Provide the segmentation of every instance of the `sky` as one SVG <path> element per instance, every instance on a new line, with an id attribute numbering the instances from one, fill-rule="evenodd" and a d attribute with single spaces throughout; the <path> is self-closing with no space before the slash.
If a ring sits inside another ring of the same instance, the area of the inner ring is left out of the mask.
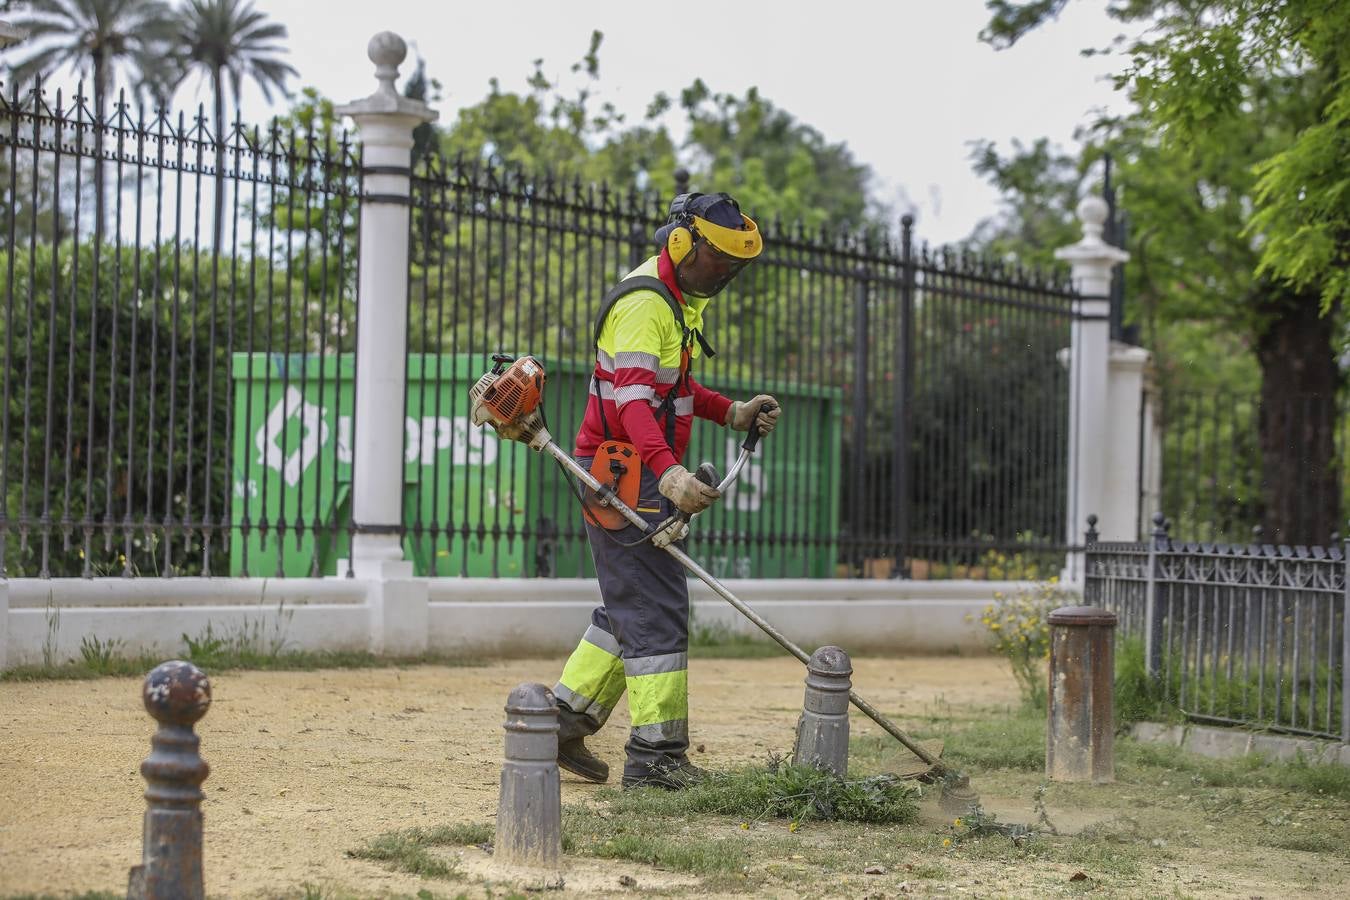
<path id="1" fill-rule="evenodd" d="M 312 87 L 340 103 L 370 95 L 376 84 L 365 46 L 374 33 L 390 29 L 412 46 L 399 82 L 412 71 L 414 52 L 425 58 L 429 75 L 441 82 L 440 121 L 449 124 L 461 107 L 481 101 L 495 75 L 504 90 L 524 91 L 535 59 L 543 58 L 545 74 L 567 86 L 583 83 L 568 68 L 584 55 L 593 28 L 604 32 L 596 104 L 609 100 L 634 122 L 659 90 L 674 96 L 699 77 L 715 92 L 741 95 L 752 86 L 773 103 L 821 132 L 830 143 L 843 142 L 874 172 L 873 197 L 899 213 L 914 213 L 917 236 L 932 243 L 958 242 L 997 210 L 997 193 L 970 169 L 970 143 L 990 138 L 1006 151 L 1014 138 L 1028 143 L 1043 135 L 1066 147 L 1074 146 L 1074 131 L 1101 110 L 1122 112 L 1128 104 L 1106 78 L 1119 59 L 1080 56 L 1082 47 L 1106 45 L 1122 28 L 1106 16 L 1101 0 L 1073 0 L 1057 21 L 1030 34 L 1011 50 L 997 51 L 977 39 L 988 17 L 983 0 L 797 0 L 675 5 L 600 0 L 481 2 L 410 0 L 252 0 L 258 10 L 289 28 L 289 60 L 299 73 L 291 88 Z M 255 87 L 247 87 L 240 103 L 243 121 L 257 124 L 285 110 L 284 100 L 269 106 Z M 174 99 L 177 108 L 211 102 L 207 86 L 190 80 Z M 679 139 L 679 117 L 673 111 L 667 120 Z"/>

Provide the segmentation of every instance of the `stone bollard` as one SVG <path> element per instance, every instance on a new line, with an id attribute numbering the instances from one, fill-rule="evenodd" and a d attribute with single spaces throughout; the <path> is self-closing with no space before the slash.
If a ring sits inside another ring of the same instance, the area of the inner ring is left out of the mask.
<path id="1" fill-rule="evenodd" d="M 198 754 L 199 740 L 192 726 L 206 714 L 211 702 L 210 683 L 204 673 L 186 661 L 168 661 L 148 673 L 143 686 L 143 705 L 159 726 L 151 741 L 152 753 L 141 763 L 141 772 L 147 783 L 145 794 L 148 806 L 143 823 L 143 863 L 130 869 L 128 900 L 201 900 L 204 895 L 203 870 L 203 820 L 200 805 L 203 795 L 200 786 L 209 773 L 209 766 Z"/>
<path id="2" fill-rule="evenodd" d="M 808 664 L 803 712 L 799 720 L 793 762 L 797 765 L 807 766 L 843 777 L 847 776 L 849 735 L 849 701 L 851 662 L 846 652 L 835 646 L 824 646 L 815 651 Z"/>
<path id="3" fill-rule="evenodd" d="M 1114 741 L 1114 681 L 1113 640 L 1117 617 L 1110 611 L 1094 607 L 1078 606 L 1055 609 L 1047 619 L 1051 627 L 1046 768 L 1047 777 L 1055 781 L 1108 783 L 1114 781 L 1113 745 Z"/>
<path id="4" fill-rule="evenodd" d="M 508 697 L 505 724 L 505 759 L 502 771 L 494 850 L 495 859 L 503 864 L 558 869 L 562 860 L 560 775 L 557 764 L 558 738 L 558 714 L 553 692 L 543 684 L 527 683 L 516 687 Z"/>

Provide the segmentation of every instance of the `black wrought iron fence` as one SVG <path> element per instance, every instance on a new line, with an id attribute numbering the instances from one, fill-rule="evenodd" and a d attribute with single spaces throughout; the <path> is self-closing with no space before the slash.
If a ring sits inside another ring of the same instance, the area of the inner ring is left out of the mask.
<path id="1" fill-rule="evenodd" d="M 0 98 L 0 263 L 6 275 L 0 342 L 5 357 L 0 456 L 0 572 L 6 575 L 336 574 L 351 542 L 358 239 L 363 188 L 360 148 L 316 119 L 251 130 L 236 122 L 219 135 L 200 111 L 192 118 L 45 92 L 38 86 Z M 1067 376 L 1056 355 L 1068 345 L 1073 296 L 1061 277 L 1011 269 L 986 259 L 916 246 L 907 220 L 899 234 L 838 234 L 764 222 L 768 251 L 710 307 L 708 332 L 718 353 L 697 366 L 699 380 L 736 398 L 772 391 L 788 410 L 783 424 L 729 497 L 701 521 L 692 549 L 720 576 L 1038 576 L 1058 570 L 1064 545 Z M 560 475 L 526 450 L 469 426 L 465 393 L 494 352 L 532 352 L 550 367 L 546 411 L 555 434 L 570 443 L 584 406 L 593 316 L 606 288 L 649 255 L 668 197 L 573 183 L 432 155 L 412 176 L 403 514 L 405 549 L 421 574 L 573 576 L 590 571 L 578 513 Z M 726 465 L 735 443 L 721 428 L 697 425 L 689 457 Z"/>
<path id="2" fill-rule="evenodd" d="M 1146 670 L 1166 700 L 1176 704 L 1194 721 L 1245 725 L 1320 737 L 1350 739 L 1350 625 L 1347 621 L 1347 546 L 1322 547 L 1184 543 L 1170 539 L 1159 513 L 1151 540 L 1135 543 L 1097 542 L 1088 532 L 1085 602 L 1111 609 L 1119 615 L 1118 638 L 1140 643 Z"/>
<path id="3" fill-rule="evenodd" d="M 1210 541 L 1241 542 L 1266 539 L 1318 543 L 1332 539 L 1350 503 L 1350 392 L 1338 399 L 1309 395 L 1284 396 L 1273 408 L 1255 393 L 1170 391 L 1156 393 L 1156 414 L 1160 427 L 1161 507 L 1174 511 L 1177 530 Z M 1267 461 L 1263 440 L 1281 442 L 1280 453 Z"/>
<path id="4" fill-rule="evenodd" d="M 344 354 L 354 347 L 356 239 L 360 188 L 359 150 L 339 134 L 302 131 L 280 121 L 264 132 L 236 124 L 219 137 L 201 113 L 191 119 L 117 103 L 98 104 L 82 93 L 47 95 L 40 84 L 0 97 L 0 268 L 6 274 L 0 340 L 4 357 L 0 441 L 0 576 L 318 573 L 350 526 L 331 503 L 348 468 L 323 407 L 338 407 Z"/>
<path id="5" fill-rule="evenodd" d="M 1010 269 L 987 259 L 914 246 L 907 219 L 898 240 L 883 234 L 836 235 L 763 221 L 767 251 L 707 309 L 708 334 L 718 354 L 696 366 L 700 381 L 736 398 L 772 391 L 787 409 L 783 423 L 736 491 L 702 518 L 691 549 L 715 574 L 770 577 L 856 575 L 938 577 L 955 574 L 1030 577 L 1057 571 L 1062 561 L 1068 376 L 1055 355 L 1068 345 L 1073 296 L 1062 277 Z M 406 515 L 415 561 L 428 574 L 586 575 L 591 570 L 579 513 L 560 476 L 542 458 L 469 428 L 464 392 L 497 352 L 535 354 L 551 372 L 544 408 L 555 435 L 570 443 L 582 414 L 593 360 L 592 323 L 605 289 L 658 250 L 651 237 L 663 220 L 668 198 L 569 183 L 469 160 L 425 159 L 414 177 Z M 688 456 L 725 465 L 735 444 L 720 428 L 697 422 Z"/>

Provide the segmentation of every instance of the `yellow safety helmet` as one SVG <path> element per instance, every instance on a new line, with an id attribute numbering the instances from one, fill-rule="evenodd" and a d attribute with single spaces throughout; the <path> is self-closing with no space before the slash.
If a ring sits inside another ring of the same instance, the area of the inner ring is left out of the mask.
<path id="1" fill-rule="evenodd" d="M 724 275 L 701 290 L 689 290 L 696 296 L 710 296 L 723 288 L 747 263 L 760 255 L 763 249 L 761 234 L 755 222 L 740 211 L 739 204 L 726 193 L 708 194 L 690 193 L 677 196 L 672 202 L 667 224 L 656 232 L 656 240 L 665 246 L 673 263 L 678 267 L 687 259 L 699 241 L 725 260 Z"/>
<path id="2" fill-rule="evenodd" d="M 740 211 L 739 204 L 727 193 L 708 194 L 690 193 L 677 196 L 671 203 L 667 225 L 657 231 L 657 242 L 665 244 L 674 263 L 679 264 L 692 248 L 695 237 L 701 237 L 720 252 L 735 259 L 748 260 L 756 258 L 763 250 L 762 238 L 755 222 Z"/>

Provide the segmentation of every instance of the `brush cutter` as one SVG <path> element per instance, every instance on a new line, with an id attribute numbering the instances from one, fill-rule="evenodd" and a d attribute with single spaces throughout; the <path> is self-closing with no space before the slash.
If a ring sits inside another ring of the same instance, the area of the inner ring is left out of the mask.
<path id="1" fill-rule="evenodd" d="M 690 517 L 678 512 L 665 522 L 654 526 L 623 502 L 611 487 L 601 483 L 554 441 L 545 424 L 541 400 L 547 377 L 543 365 L 531 356 L 515 357 L 494 355 L 495 366 L 470 389 L 471 419 L 476 426 L 492 425 L 500 437 L 524 443 L 532 449 L 552 456 L 568 473 L 594 492 L 597 503 L 612 509 L 643 532 L 644 537 L 676 558 L 679 562 L 800 662 L 808 665 L 810 656 L 730 591 L 675 543 L 688 533 Z M 963 813 L 979 801 L 966 776 L 949 769 L 941 759 L 907 734 L 852 689 L 849 694 L 851 703 L 920 759 L 928 768 L 909 776 L 941 784 L 943 806 Z M 724 492 L 735 480 L 756 448 L 760 435 L 753 425 L 737 458 L 725 477 L 719 481 L 710 463 L 699 466 L 698 478 Z"/>

